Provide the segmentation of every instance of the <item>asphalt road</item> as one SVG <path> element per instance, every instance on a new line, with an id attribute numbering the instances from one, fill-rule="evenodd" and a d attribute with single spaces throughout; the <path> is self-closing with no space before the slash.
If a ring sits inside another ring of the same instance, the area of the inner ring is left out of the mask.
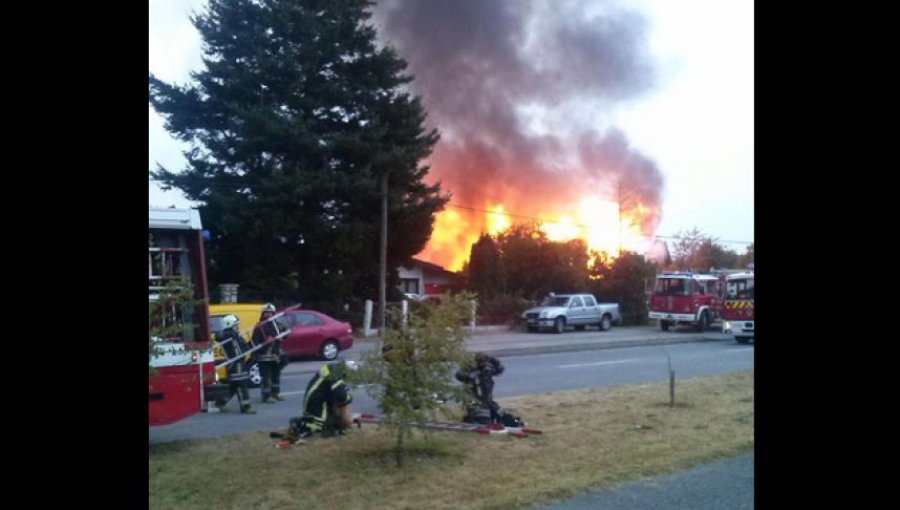
<path id="1" fill-rule="evenodd" d="M 678 379 L 704 376 L 722 372 L 750 369 L 754 366 L 753 345 L 739 345 L 727 336 L 714 332 L 698 333 L 686 330 L 664 332 L 646 328 L 616 328 L 606 332 L 588 331 L 557 334 L 508 332 L 504 331 L 476 335 L 467 342 L 469 351 L 484 351 L 497 355 L 506 367 L 505 373 L 496 378 L 495 398 L 501 398 L 596 386 L 615 386 L 667 380 L 670 362 Z M 688 470 L 622 485 L 610 490 L 592 492 L 529 510 L 633 510 L 654 509 L 691 510 L 752 509 L 754 505 L 754 456 L 751 453 L 702 465 Z M 201 413 L 171 425 L 149 428 L 150 444 L 195 438 L 216 437 L 228 434 L 279 429 L 286 426 L 290 417 L 299 415 L 305 386 L 322 361 L 293 361 L 282 373 L 283 394 L 288 400 L 275 404 L 259 404 L 259 389 L 250 390 L 258 415 L 242 415 L 238 413 Z M 362 388 L 354 391 L 353 412 L 375 412 L 378 408 Z M 374 340 L 362 340 L 342 356 L 347 359 L 358 359 L 362 353 L 378 346 Z"/>
<path id="2" fill-rule="evenodd" d="M 645 327 L 629 331 L 620 331 L 618 336 L 602 332 L 579 332 L 562 334 L 480 335 L 469 341 L 469 349 L 494 351 L 507 367 L 506 372 L 496 380 L 495 397 L 499 398 L 597 386 L 611 386 L 668 380 L 668 364 L 670 358 L 677 378 L 694 377 L 753 367 L 753 346 L 737 344 L 722 337 L 710 339 L 710 334 L 681 335 L 668 333 L 676 342 L 668 345 L 643 344 L 648 336 Z M 200 413 L 170 425 L 150 427 L 148 435 L 150 444 L 256 431 L 268 431 L 286 427 L 290 418 L 299 415 L 306 384 L 321 365 L 321 361 L 302 361 L 289 364 L 282 374 L 282 394 L 287 400 L 274 404 L 261 404 L 258 389 L 251 390 L 251 398 L 258 415 L 243 415 L 237 412 L 225 413 Z M 378 412 L 377 406 L 362 388 L 354 390 L 353 412 Z M 344 357 L 354 360 L 364 351 L 375 347 L 375 342 L 358 342 Z M 629 337 L 635 347 L 615 347 L 624 337 Z M 235 397 L 229 407 L 237 409 Z M 535 342 L 543 342 L 548 345 L 538 346 Z"/>

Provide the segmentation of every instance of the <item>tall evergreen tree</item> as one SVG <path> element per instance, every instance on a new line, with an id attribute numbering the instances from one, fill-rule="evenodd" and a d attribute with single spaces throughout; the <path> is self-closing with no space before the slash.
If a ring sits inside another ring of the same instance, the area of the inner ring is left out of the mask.
<path id="1" fill-rule="evenodd" d="M 160 166 L 151 174 L 167 188 L 179 188 L 192 200 L 199 201 L 202 218 L 211 235 L 208 245 L 210 282 L 237 282 L 250 289 L 285 289 L 296 285 L 310 299 L 333 299 L 346 296 L 373 297 L 377 291 L 380 218 L 379 177 L 389 175 L 389 269 L 421 251 L 430 236 L 435 214 L 448 201 L 438 186 L 424 183 L 429 168 L 418 164 L 430 154 L 439 134 L 425 131 L 425 112 L 418 98 L 410 95 L 404 87 L 412 78 L 403 74 L 407 64 L 390 48 L 376 48 L 374 28 L 368 24 L 370 0 L 210 0 L 206 10 L 190 19 L 203 38 L 204 69 L 192 73 L 192 84 L 168 84 L 151 75 L 149 79 L 150 103 L 166 119 L 166 129 L 193 147 L 185 153 L 188 165 L 179 173 Z"/>
<path id="2" fill-rule="evenodd" d="M 545 276 L 549 266 L 543 258 L 547 251 L 541 247 L 550 242 L 537 224 L 518 223 L 497 235 L 496 243 L 500 251 L 505 270 L 507 289 L 513 295 L 532 299 L 541 297 L 554 288 L 548 286 Z"/>
<path id="3" fill-rule="evenodd" d="M 599 256 L 595 259 L 591 269 L 591 282 L 589 288 L 600 302 L 619 302 L 623 324 L 629 325 L 644 324 L 648 316 L 647 300 L 648 296 L 646 292 L 652 286 L 656 272 L 656 266 L 641 255 L 633 252 L 623 251 L 620 256 L 611 261 L 603 256 Z"/>
<path id="4" fill-rule="evenodd" d="M 478 241 L 471 246 L 470 257 L 467 267 L 468 288 L 474 291 L 480 298 L 491 298 L 499 294 L 504 294 L 506 290 L 504 269 L 502 265 L 499 251 L 493 239 L 487 234 L 482 234 Z"/>
<path id="5" fill-rule="evenodd" d="M 581 239 L 555 242 L 548 239 L 545 232 L 536 224 L 519 223 L 514 225 L 497 235 L 496 244 L 500 252 L 506 278 L 506 287 L 510 294 L 529 299 L 537 299 L 545 296 L 549 293 L 578 292 L 586 289 L 588 256 L 586 244 Z"/>

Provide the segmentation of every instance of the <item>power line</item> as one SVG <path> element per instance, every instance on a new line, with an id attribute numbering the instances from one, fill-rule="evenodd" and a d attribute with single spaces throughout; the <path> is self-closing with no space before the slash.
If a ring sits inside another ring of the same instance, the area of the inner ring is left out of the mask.
<path id="1" fill-rule="evenodd" d="M 560 224 L 560 221 L 545 220 L 543 218 L 511 213 L 493 211 L 486 209 L 457 204 L 449 203 L 447 205 L 455 208 L 504 216 L 531 220 L 540 223 Z M 688 237 L 682 236 L 651 235 L 645 234 L 634 234 L 642 237 L 653 238 L 671 239 L 674 240 L 685 239 Z M 716 239 L 717 242 L 725 243 L 746 244 L 753 244 L 753 241 L 746 241 L 726 240 Z M 590 226 L 578 223 L 572 223 L 571 225 L 581 228 L 590 228 Z"/>
<path id="2" fill-rule="evenodd" d="M 453 203 L 448 203 L 447 206 L 459 209 L 521 219 L 528 220 L 542 224 L 563 224 L 563 222 L 544 219 L 544 218 L 514 213 L 493 211 L 492 210 Z M 247 186 L 242 183 L 231 184 L 222 182 L 210 182 L 205 179 L 189 177 L 181 179 L 190 182 L 199 182 L 211 188 L 222 189 L 242 188 Z M 656 238 L 660 239 L 675 240 L 687 239 L 689 237 L 670 235 L 630 234 L 651 239 Z M 753 245 L 754 241 L 733 240 L 715 239 L 717 243 L 740 244 Z M 587 229 L 591 226 L 579 223 L 570 223 L 570 225 L 582 229 Z M 157 182 L 163 182 L 162 180 L 151 178 L 150 181 Z M 704 238 L 711 238 L 711 236 L 704 236 Z M 236 178 L 241 178 L 238 176 L 232 176 Z"/>

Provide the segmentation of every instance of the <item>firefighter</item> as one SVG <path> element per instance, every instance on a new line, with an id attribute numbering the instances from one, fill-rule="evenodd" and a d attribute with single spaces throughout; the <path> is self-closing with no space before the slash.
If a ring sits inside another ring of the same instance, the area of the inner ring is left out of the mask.
<path id="1" fill-rule="evenodd" d="M 261 398 L 264 403 L 274 403 L 285 400 L 280 394 L 281 353 L 281 340 L 276 338 L 277 330 L 273 321 L 262 322 L 275 316 L 275 306 L 268 302 L 263 308 L 259 322 L 252 333 L 252 342 L 255 346 L 264 345 L 257 353 L 256 357 L 261 375 Z"/>
<path id="2" fill-rule="evenodd" d="M 228 374 L 229 394 L 227 398 L 216 402 L 216 406 L 223 412 L 228 411 L 226 405 L 234 395 L 238 394 L 241 413 L 246 414 L 257 414 L 251 406 L 249 392 L 249 374 L 247 370 L 246 359 L 242 355 L 245 351 L 246 344 L 238 331 L 240 321 L 236 315 L 227 315 L 222 319 L 223 329 L 218 339 L 228 360 L 238 358 L 228 366 Z"/>
<path id="3" fill-rule="evenodd" d="M 295 439 L 306 438 L 317 432 L 321 433 L 324 437 L 332 436 L 343 431 L 353 423 L 349 405 L 352 401 L 350 390 L 345 380 L 348 371 L 357 369 L 356 363 L 352 361 L 340 361 L 323 365 L 308 383 L 305 394 L 303 408 L 303 415 L 298 418 L 292 418 L 289 425 L 288 436 Z"/>
<path id="4" fill-rule="evenodd" d="M 506 413 L 503 409 L 493 398 L 493 390 L 494 386 L 493 375 L 502 375 L 504 368 L 499 359 L 480 352 L 474 355 L 474 363 L 470 362 L 464 365 L 456 374 L 456 379 L 464 383 L 469 384 L 472 394 L 485 409 L 489 410 L 491 423 L 503 423 L 503 417 Z"/>

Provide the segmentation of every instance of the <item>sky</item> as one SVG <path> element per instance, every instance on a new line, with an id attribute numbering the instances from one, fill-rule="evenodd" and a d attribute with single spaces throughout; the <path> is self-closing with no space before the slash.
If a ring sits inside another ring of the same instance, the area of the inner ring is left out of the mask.
<path id="1" fill-rule="evenodd" d="M 608 99 L 593 101 L 590 96 L 573 95 L 574 100 L 520 107 L 515 111 L 527 119 L 535 133 L 577 125 L 590 125 L 594 131 L 600 118 L 604 128 L 614 128 L 625 144 L 641 155 L 663 179 L 658 199 L 660 212 L 654 233 L 669 237 L 696 227 L 739 253 L 754 239 L 754 21 L 752 0 L 561 0 L 557 3 L 527 2 L 538 10 L 553 6 L 544 16 L 590 15 L 616 9 L 638 14 L 641 40 L 629 42 L 646 54 L 641 57 L 652 65 L 652 86 L 637 87 L 613 101 Z M 149 0 L 149 71 L 166 81 L 182 84 L 189 81 L 189 71 L 201 69 L 200 36 L 188 21 L 189 12 L 202 10 L 204 0 Z M 156 167 L 157 161 L 173 171 L 184 167 L 181 152 L 189 147 L 173 139 L 163 128 L 163 121 L 148 104 L 149 142 L 148 170 Z M 163 191 L 149 181 L 149 205 L 188 207 L 191 203 L 178 190 Z M 572 19 L 559 22 L 572 41 L 607 42 L 600 36 L 592 38 L 576 31 L 590 26 Z M 470 11 L 510 18 L 510 14 L 490 11 L 491 2 L 472 4 L 470 0 L 462 0 L 462 4 L 479 5 Z M 403 45 L 402 31 L 381 20 L 382 24 L 398 37 L 399 48 L 418 48 L 418 43 Z M 406 0 L 391 0 L 386 4 L 407 13 L 417 10 L 405 7 Z M 447 131 L 446 144 L 453 143 L 453 125 Z M 563 48 L 559 55 L 577 53 L 576 49 Z M 465 191 L 451 189 L 457 197 L 465 198 Z M 447 24 L 455 21 L 438 17 L 435 22 Z M 414 65 L 417 56 L 410 51 L 407 57 Z M 432 103 L 440 121 L 440 105 Z M 526 213 L 508 208 L 509 214 Z M 437 155 L 448 153 L 438 146 Z M 416 12 L 404 17 L 416 20 Z M 460 16 L 459 23 L 473 21 Z M 494 2 L 497 11 L 503 3 Z M 427 88 L 427 74 L 422 80 Z"/>

